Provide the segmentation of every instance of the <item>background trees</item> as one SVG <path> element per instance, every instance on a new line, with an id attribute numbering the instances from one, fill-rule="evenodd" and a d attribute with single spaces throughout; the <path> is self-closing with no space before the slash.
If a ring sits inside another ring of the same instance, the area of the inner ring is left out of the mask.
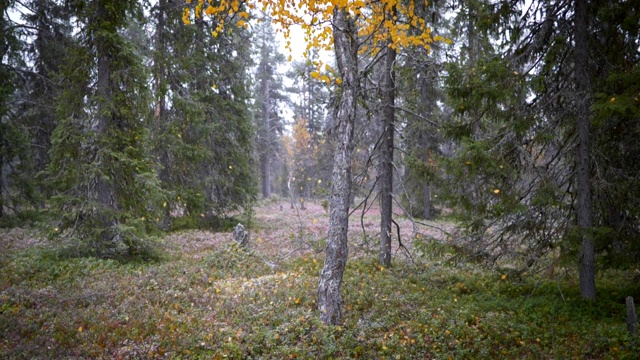
<path id="1" fill-rule="evenodd" d="M 540 264 L 540 258 L 560 247 L 566 259 L 580 260 L 582 296 L 591 299 L 595 298 L 594 271 L 597 266 L 593 256 L 597 253 L 610 255 L 616 252 L 610 227 L 604 204 L 616 192 L 596 179 L 610 170 L 609 162 L 600 157 L 601 151 L 598 145 L 613 139 L 599 140 L 599 127 L 615 121 L 616 117 L 600 112 L 604 104 L 615 104 L 616 98 L 602 83 L 610 69 L 623 67 L 629 58 L 637 64 L 638 47 L 628 46 L 628 52 L 618 52 L 618 60 L 605 60 L 606 55 L 627 41 L 637 43 L 637 26 L 622 25 L 609 38 L 612 42 L 607 45 L 598 29 L 609 29 L 602 20 L 616 13 L 620 16 L 615 22 L 621 24 L 635 23 L 637 15 L 619 14 L 620 4 L 597 5 L 576 2 L 492 3 L 477 2 L 464 13 L 480 32 L 466 33 L 468 43 L 484 46 L 483 52 L 470 52 L 468 66 L 456 65 L 449 68 L 449 98 L 457 116 L 449 134 L 460 136 L 461 147 L 452 161 L 449 173 L 459 179 L 473 177 L 477 188 L 467 195 L 469 188 L 461 184 L 454 199 L 468 211 L 469 238 L 486 250 L 488 243 L 493 250 L 488 252 L 494 260 L 509 254 L 521 259 L 522 269 Z M 633 205 L 624 211 L 626 225 L 636 224 Z M 627 245 L 638 242 L 632 234 Z M 623 159 L 628 155 L 621 153 L 613 158 Z M 638 254 L 631 250 L 628 254 L 635 259 Z M 627 67 L 627 74 L 632 77 L 632 67 Z M 593 46 L 601 51 L 585 50 Z"/>

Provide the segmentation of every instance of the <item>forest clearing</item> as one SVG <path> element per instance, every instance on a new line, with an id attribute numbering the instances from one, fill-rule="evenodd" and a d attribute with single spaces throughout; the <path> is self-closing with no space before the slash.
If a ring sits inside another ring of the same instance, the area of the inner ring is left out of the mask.
<path id="1" fill-rule="evenodd" d="M 625 274 L 608 270 L 598 277 L 600 298 L 597 305 L 580 299 L 575 271 L 558 272 L 557 276 L 533 276 L 519 279 L 466 260 L 450 261 L 457 253 L 445 244 L 453 241 L 437 229 L 417 224 L 416 232 L 407 217 L 398 216 L 403 244 L 411 251 L 413 261 L 395 248 L 392 268 L 381 268 L 376 259 L 375 241 L 365 246 L 357 212 L 352 215 L 349 260 L 344 277 L 344 323 L 339 326 L 325 325 L 318 320 L 316 305 L 318 276 L 324 260 L 322 243 L 327 233 L 327 213 L 319 203 L 310 202 L 298 217 L 287 201 L 261 201 L 250 221 L 249 249 L 243 249 L 232 240 L 231 230 L 220 232 L 197 230 L 175 231 L 160 241 L 166 254 L 160 261 L 122 264 L 112 260 L 58 257 L 54 247 L 33 229 L 2 230 L 0 264 L 0 357 L 10 359 L 54 358 L 115 359 L 333 359 L 344 358 L 381 359 L 637 359 L 640 342 L 626 331 L 624 299 L 632 290 L 616 280 Z M 368 236 L 375 236 L 379 216 L 373 208 L 363 220 Z M 454 222 L 442 220 L 427 223 L 455 234 Z M 433 235 L 438 246 L 412 241 L 417 233 L 426 238 Z"/>

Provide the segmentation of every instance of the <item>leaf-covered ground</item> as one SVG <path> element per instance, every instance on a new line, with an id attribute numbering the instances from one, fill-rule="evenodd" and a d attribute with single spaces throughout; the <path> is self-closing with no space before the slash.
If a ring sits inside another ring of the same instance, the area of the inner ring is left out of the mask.
<path id="1" fill-rule="evenodd" d="M 598 279 L 600 297 L 596 305 L 579 300 L 576 276 L 569 271 L 560 279 L 535 278 L 517 279 L 464 262 L 446 262 L 451 254 L 446 245 L 456 233 L 453 224 L 442 221 L 416 225 L 398 216 L 402 242 L 410 252 L 394 247 L 394 266 L 389 269 L 378 267 L 376 244 L 379 217 L 374 209 L 361 220 L 359 211 L 351 217 L 350 258 L 344 278 L 344 325 L 330 328 L 318 322 L 315 308 L 317 279 L 324 257 L 323 252 L 328 216 L 320 204 L 307 204 L 307 210 L 292 210 L 287 202 L 269 201 L 258 206 L 254 216 L 242 219 L 251 229 L 250 250 L 241 249 L 233 243 L 231 234 L 191 231 L 176 232 L 164 238 L 165 259 L 154 263 L 121 264 L 114 261 L 85 258 L 58 258 L 54 248 L 35 231 L 20 229 L 0 230 L 0 358 L 211 359 L 225 358 L 244 359 L 321 359 L 344 358 L 379 359 L 531 359 L 638 359 L 640 340 L 626 332 L 624 298 L 635 290 L 630 286 L 633 274 L 607 272 Z"/>

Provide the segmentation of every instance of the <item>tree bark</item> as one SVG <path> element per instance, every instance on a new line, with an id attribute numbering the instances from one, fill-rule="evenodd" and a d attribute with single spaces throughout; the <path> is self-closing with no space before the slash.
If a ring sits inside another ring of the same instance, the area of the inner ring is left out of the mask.
<path id="1" fill-rule="evenodd" d="M 342 279 L 348 256 L 347 236 L 349 203 L 352 183 L 351 176 L 351 160 L 353 148 L 353 136 L 356 107 L 357 85 L 357 47 L 355 26 L 345 9 L 336 7 L 333 14 L 333 28 L 334 48 L 337 66 L 342 78 L 342 92 L 336 114 L 336 147 L 332 177 L 330 220 L 326 250 L 326 259 L 320 275 L 318 290 L 318 308 L 320 315 L 320 320 L 326 324 L 340 324 L 342 320 L 342 304 L 341 291 Z"/>
<path id="2" fill-rule="evenodd" d="M 428 183 L 424 183 L 422 187 L 423 203 L 422 216 L 424 220 L 430 220 L 432 219 L 431 208 L 430 185 Z"/>
<path id="3" fill-rule="evenodd" d="M 101 153 L 99 148 L 104 145 L 104 138 L 108 136 L 109 129 L 113 124 L 112 113 L 109 104 L 112 100 L 111 81 L 111 61 L 112 63 L 109 40 L 101 30 L 95 34 L 97 65 L 97 72 L 96 91 L 98 95 L 97 118 L 97 124 L 95 134 L 95 139 L 96 152 Z M 115 222 L 110 210 L 117 208 L 113 186 L 107 179 L 108 174 L 97 174 L 92 182 L 94 185 L 93 195 L 94 199 L 100 207 L 98 210 L 98 217 L 104 230 L 102 234 L 102 240 L 109 241 L 113 239 L 112 228 Z M 101 0 L 97 5 L 96 16 L 96 22 L 106 22 L 110 20 L 106 6 Z M 98 164 L 108 160 L 101 158 L 96 158 Z"/>
<path id="4" fill-rule="evenodd" d="M 586 15 L 586 0 L 575 0 L 574 6 L 575 18 L 575 47 L 574 51 L 575 61 L 575 79 L 577 107 L 576 124 L 576 129 L 579 141 L 576 160 L 577 208 L 577 223 L 581 238 L 581 245 L 579 263 L 580 290 L 583 298 L 595 300 L 596 296 L 595 279 L 595 249 L 592 235 L 593 217 L 591 186 L 590 121 L 590 111 L 592 92 L 588 68 L 589 48 L 588 48 Z"/>
<path id="5" fill-rule="evenodd" d="M 391 264 L 391 237 L 392 215 L 393 169 L 394 142 L 395 124 L 395 76 L 393 67 L 396 59 L 396 51 L 390 47 L 386 47 L 386 52 L 382 87 L 383 93 L 383 114 L 382 118 L 383 130 L 381 153 L 380 195 L 381 213 L 381 233 L 379 259 L 382 266 L 389 267 Z"/>
<path id="6" fill-rule="evenodd" d="M 266 149 L 262 149 L 263 152 L 261 157 L 262 189 L 263 198 L 267 199 L 271 196 L 270 159 L 271 159 L 270 152 L 271 136 L 270 105 L 270 83 L 267 78 L 264 85 L 263 99 L 264 135 L 264 139 L 268 145 Z"/>
<path id="7" fill-rule="evenodd" d="M 167 0 L 159 0 L 157 10 L 155 41 L 156 50 L 154 56 L 154 92 L 157 99 L 155 114 L 156 120 L 160 128 L 167 126 L 169 121 L 168 116 L 166 97 L 167 90 L 165 85 L 168 81 L 168 77 L 165 57 L 168 56 L 166 46 L 166 36 L 165 32 L 166 24 L 166 16 Z M 171 183 L 170 168 L 169 149 L 163 148 L 160 154 L 159 159 L 162 166 L 158 174 L 159 179 L 166 184 Z M 169 205 L 165 203 L 162 221 L 160 227 L 164 230 L 169 230 L 171 227 L 171 213 Z"/>
<path id="8" fill-rule="evenodd" d="M 3 146 L 4 148 L 4 132 L 0 130 L 0 218 L 4 216 L 4 151 Z"/>

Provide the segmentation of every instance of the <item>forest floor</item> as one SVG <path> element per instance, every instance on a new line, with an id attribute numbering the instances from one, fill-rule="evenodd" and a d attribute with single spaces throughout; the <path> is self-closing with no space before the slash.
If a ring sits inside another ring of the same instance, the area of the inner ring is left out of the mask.
<path id="1" fill-rule="evenodd" d="M 394 260 L 391 269 L 378 266 L 376 241 L 379 231 L 379 213 L 374 207 L 363 218 L 357 210 L 350 219 L 350 256 L 343 283 L 344 319 L 342 326 L 325 326 L 317 320 L 316 295 L 318 277 L 323 261 L 329 215 L 319 203 L 306 203 L 306 210 L 291 209 L 287 201 L 274 200 L 259 203 L 251 217 L 240 217 L 251 233 L 248 251 L 233 242 L 231 232 L 217 233 L 199 230 L 177 231 L 162 239 L 164 259 L 149 263 L 127 263 L 91 258 L 61 258 L 47 239 L 34 229 L 0 229 L 0 358 L 173 359 L 327 359 L 350 358 L 375 359 L 570 359 L 639 359 L 640 339 L 626 332 L 624 299 L 633 289 L 628 287 L 630 273 L 604 272 L 598 278 L 600 296 L 596 304 L 580 300 L 576 274 L 567 271 L 562 278 L 529 277 L 519 280 L 472 263 L 446 261 L 451 255 L 446 244 L 458 235 L 454 221 L 441 220 L 414 224 L 396 210 L 402 248 L 394 237 Z"/>

